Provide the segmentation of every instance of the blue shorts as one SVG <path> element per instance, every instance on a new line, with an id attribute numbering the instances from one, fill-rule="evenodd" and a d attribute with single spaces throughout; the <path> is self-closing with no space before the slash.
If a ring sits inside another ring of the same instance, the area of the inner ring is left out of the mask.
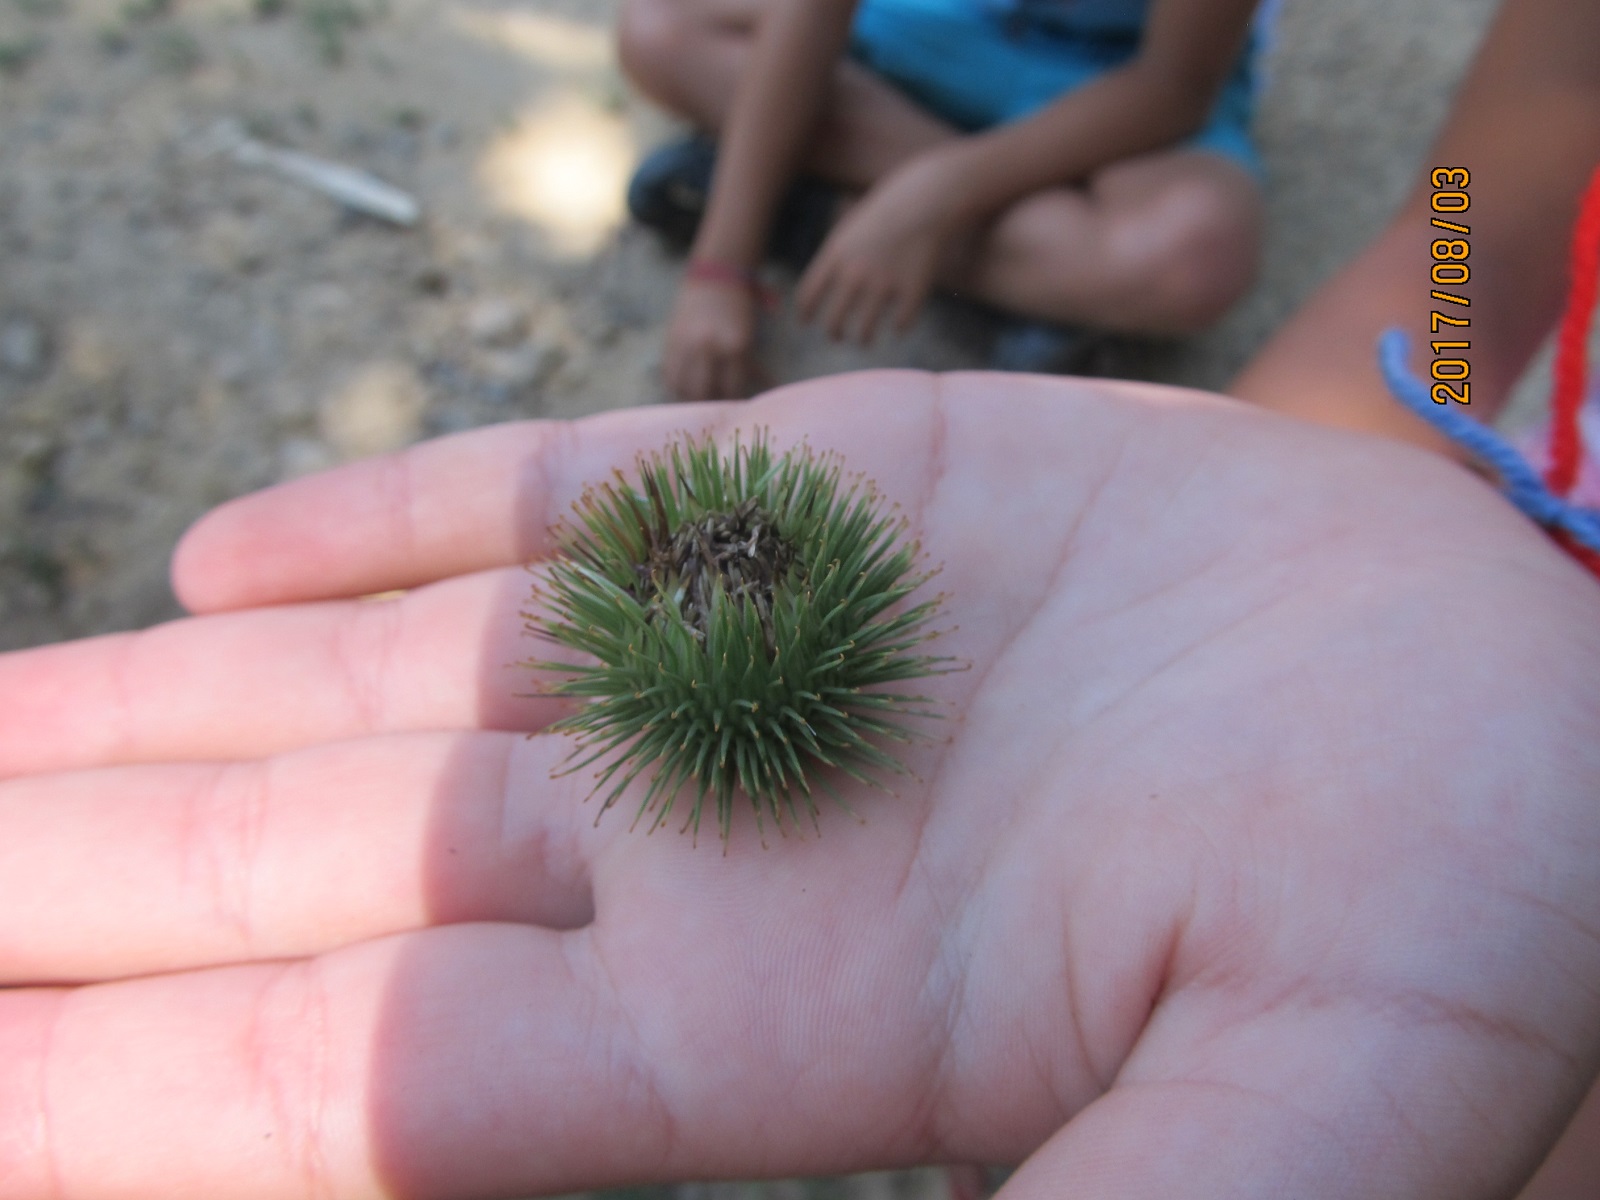
<path id="1" fill-rule="evenodd" d="M 1096 33 L 1081 34 L 1023 23 L 1010 24 L 983 8 L 981 0 L 860 0 L 852 33 L 851 54 L 933 113 L 969 132 L 1019 119 L 1132 58 L 1138 48 L 1137 37 Z M 1249 133 L 1254 94 L 1253 47 L 1245 52 L 1217 99 L 1206 125 L 1182 146 L 1223 154 L 1262 179 L 1262 167 Z"/>

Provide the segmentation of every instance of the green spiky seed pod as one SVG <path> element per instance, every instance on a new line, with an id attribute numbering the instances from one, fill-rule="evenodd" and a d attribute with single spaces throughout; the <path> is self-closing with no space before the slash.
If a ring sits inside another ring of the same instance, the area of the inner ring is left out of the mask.
<path id="1" fill-rule="evenodd" d="M 823 767 L 881 788 L 881 774 L 906 769 L 875 742 L 917 738 L 904 718 L 938 716 L 929 697 L 902 693 L 891 686 L 951 669 L 951 659 L 919 653 L 941 596 L 900 607 L 931 575 L 918 564 L 919 546 L 902 542 L 907 522 L 887 511 L 871 483 L 843 478 L 841 460 L 803 446 L 775 458 L 762 433 L 724 454 L 710 440 L 684 438 L 637 462 L 637 484 L 618 471 L 612 481 L 590 487 L 554 531 L 558 550 L 528 629 L 594 660 L 587 664 L 529 663 L 564 675 L 546 692 L 588 701 L 552 729 L 578 735 L 568 772 L 607 758 L 591 796 L 605 790 L 602 815 L 642 773 L 651 772 L 635 822 L 652 811 L 651 831 L 663 823 L 680 791 L 690 790 L 694 804 L 683 827 L 698 832 L 703 802 L 714 796 L 723 845 L 729 837 L 736 792 L 784 830 L 784 814 L 798 823 L 797 799 L 816 822 L 813 782 L 837 796 Z"/>

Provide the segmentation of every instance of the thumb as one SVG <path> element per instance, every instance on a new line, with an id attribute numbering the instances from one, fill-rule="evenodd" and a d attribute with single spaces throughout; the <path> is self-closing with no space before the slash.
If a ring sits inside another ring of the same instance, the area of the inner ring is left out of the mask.
<path id="1" fill-rule="evenodd" d="M 1118 1086 L 1087 1107 L 1032 1155 L 1009 1180 L 996 1200 L 1250 1200 L 1328 1200 L 1381 1195 L 1387 1200 L 1418 1194 L 1388 1185 L 1370 1191 L 1356 1176 L 1356 1160 L 1335 1132 L 1273 1097 L 1252 1095 L 1222 1084 L 1174 1083 Z"/>
<path id="2" fill-rule="evenodd" d="M 1193 1050 L 1187 1073 L 1151 1073 L 1136 1054 L 1117 1083 L 1053 1135 L 1007 1181 L 998 1200 L 1420 1200 L 1506 1200 L 1532 1175 L 1582 1091 L 1544 1056 L 1518 1066 L 1504 1055 L 1485 1055 L 1434 1029 L 1399 1029 L 1358 1048 L 1321 1020 L 1299 1053 L 1263 1024 L 1239 1030 Z"/>

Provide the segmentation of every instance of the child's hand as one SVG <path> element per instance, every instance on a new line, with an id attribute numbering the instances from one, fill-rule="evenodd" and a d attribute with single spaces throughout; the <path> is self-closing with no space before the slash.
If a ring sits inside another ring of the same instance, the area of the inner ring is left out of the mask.
<path id="1" fill-rule="evenodd" d="M 744 287 L 719 281 L 685 279 L 678 293 L 667 332 L 663 363 L 663 379 L 669 391 L 680 400 L 740 399 L 750 394 L 761 374 L 753 355 L 757 317 L 755 297 Z"/>
<path id="2" fill-rule="evenodd" d="M 634 411 L 473 431 L 229 504 L 188 535 L 175 560 L 177 593 L 205 616 L 138 633 L 0 656 L 0 1198 L 550 1195 L 646 1181 L 829 1172 L 923 1161 L 1024 1162 L 1003 1199 L 1304 1200 L 1509 1196 L 1555 1137 L 1600 1060 L 1600 746 L 1600 599 L 1591 580 L 1485 486 L 1437 458 L 1166 389 L 996 376 L 883 372 L 810 381 L 751 406 Z M 588 772 L 551 778 L 571 743 L 540 731 L 563 710 L 507 664 L 535 654 L 518 616 L 550 550 L 549 525 L 594 481 L 687 426 L 834 449 L 899 501 L 950 595 L 947 652 L 973 668 L 919 683 L 946 711 L 887 796 L 840 780 L 863 825 L 826 805 L 820 834 L 759 842 L 749 812 L 736 816 L 731 849 L 628 830 L 630 799 L 596 826 Z"/>
<path id="3" fill-rule="evenodd" d="M 799 315 L 805 322 L 817 317 L 836 340 L 851 334 L 863 344 L 870 344 L 884 319 L 898 333 L 908 329 L 927 295 L 942 251 L 956 231 L 949 178 L 938 159 L 923 155 L 886 177 L 839 220 L 801 281 L 797 295 Z"/>

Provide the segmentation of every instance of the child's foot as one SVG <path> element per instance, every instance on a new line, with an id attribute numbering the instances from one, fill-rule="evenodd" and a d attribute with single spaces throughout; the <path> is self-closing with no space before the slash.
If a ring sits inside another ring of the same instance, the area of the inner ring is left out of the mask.
<path id="1" fill-rule="evenodd" d="M 635 172 L 627 193 L 628 208 L 637 221 L 658 232 L 678 249 L 686 249 L 694 237 L 708 201 L 716 157 L 716 143 L 709 138 L 698 134 L 663 146 L 647 155 Z M 803 270 L 820 247 L 832 225 L 840 196 L 835 188 L 811 176 L 801 176 L 788 191 L 775 218 L 766 252 L 771 258 L 797 271 Z"/>
<path id="2" fill-rule="evenodd" d="M 686 248 L 693 238 L 706 206 L 715 162 L 715 143 L 701 134 L 661 146 L 646 156 L 635 171 L 627 190 L 627 205 L 634 219 L 660 234 L 680 250 Z"/>
<path id="3" fill-rule="evenodd" d="M 1081 328 L 1058 325 L 1038 320 L 1010 317 L 1005 320 L 995 338 L 990 354 L 990 368 L 999 371 L 1045 374 L 1094 375 L 1105 340 L 1100 334 Z"/>

